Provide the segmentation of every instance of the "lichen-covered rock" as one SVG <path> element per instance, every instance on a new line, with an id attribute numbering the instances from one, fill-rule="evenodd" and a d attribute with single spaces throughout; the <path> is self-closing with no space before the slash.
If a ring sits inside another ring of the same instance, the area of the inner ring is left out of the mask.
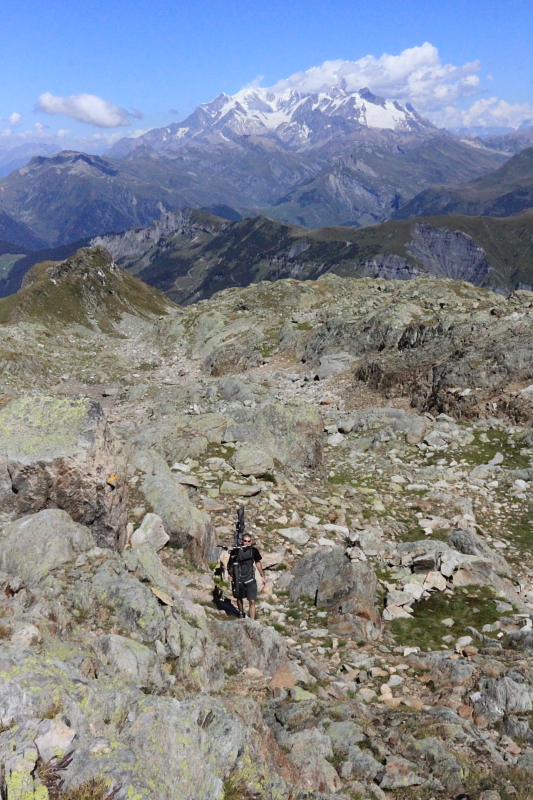
<path id="1" fill-rule="evenodd" d="M 273 676 L 277 669 L 287 661 L 287 650 L 282 636 L 273 628 L 265 626 L 256 621 L 246 620 L 237 625 L 231 621 L 218 622 L 213 628 L 215 638 L 222 648 L 222 654 L 226 667 L 241 670 L 248 667 L 254 667 L 260 670 L 265 676 Z"/>
<path id="2" fill-rule="evenodd" d="M 245 476 L 250 476 L 261 477 L 270 474 L 274 471 L 274 461 L 272 455 L 261 447 L 253 445 L 249 445 L 245 444 L 236 451 L 230 462 L 236 471 Z"/>
<path id="3" fill-rule="evenodd" d="M 124 674 L 131 677 L 138 684 L 149 684 L 162 685 L 163 681 L 158 658 L 155 652 L 149 648 L 131 639 L 115 634 L 99 636 L 97 643 L 99 648 L 105 656 L 108 664 L 120 674 Z"/>
<path id="4" fill-rule="evenodd" d="M 74 522 L 66 512 L 58 509 L 48 509 L 21 518 L 4 526 L 0 533 L 0 568 L 6 572 L 22 578 L 29 587 L 36 586 L 54 569 L 73 560 L 81 553 L 94 547 L 94 540 L 89 529 Z"/>
<path id="5" fill-rule="evenodd" d="M 126 466 L 124 454 L 116 444 L 110 432 L 102 409 L 96 401 L 85 397 L 70 398 L 44 394 L 30 393 L 11 402 L 0 411 L 0 507 L 12 518 L 47 508 L 59 508 L 65 510 L 74 521 L 89 526 L 99 545 L 115 547 L 126 525 Z"/>
<path id="6" fill-rule="evenodd" d="M 284 466 L 294 469 L 315 469 L 320 465 L 322 458 L 322 443 L 323 421 L 320 413 L 313 405 L 303 402 L 296 402 L 289 404 L 283 404 L 279 402 L 269 402 L 255 409 L 244 408 L 239 414 L 233 413 L 237 423 L 230 427 L 226 433 L 225 440 L 243 442 L 259 446 L 267 450 Z"/>

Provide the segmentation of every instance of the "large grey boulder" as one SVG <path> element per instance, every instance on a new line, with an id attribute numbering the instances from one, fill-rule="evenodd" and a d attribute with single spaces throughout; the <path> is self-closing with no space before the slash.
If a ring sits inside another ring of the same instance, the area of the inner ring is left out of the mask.
<path id="1" fill-rule="evenodd" d="M 345 352 L 325 355 L 320 358 L 320 362 L 316 372 L 316 378 L 323 380 L 336 376 L 345 372 L 354 364 L 356 360 L 354 356 Z"/>
<path id="2" fill-rule="evenodd" d="M 244 622 L 224 621 L 216 623 L 212 626 L 213 634 L 217 642 L 221 647 L 221 652 L 227 668 L 236 668 L 240 670 L 250 667 L 258 669 L 265 675 L 272 676 L 281 665 L 287 662 L 287 650 L 282 636 L 273 628 L 262 625 L 258 622 L 248 619 Z"/>
<path id="3" fill-rule="evenodd" d="M 73 560 L 81 553 L 94 547 L 95 541 L 88 528 L 74 522 L 66 512 L 58 509 L 49 509 L 25 516 L 4 526 L 0 533 L 0 569 L 12 575 L 20 576 L 29 587 L 36 586 L 54 569 Z"/>
<path id="4" fill-rule="evenodd" d="M 156 514 L 162 519 L 164 528 L 170 539 L 171 544 L 184 548 L 195 563 L 204 567 L 209 561 L 216 560 L 218 553 L 216 546 L 216 532 L 208 514 L 196 508 L 190 501 L 186 487 L 176 482 L 166 462 L 154 451 L 150 451 L 150 456 L 144 461 L 144 468 L 150 471 L 145 476 L 140 488 Z"/>
<path id="5" fill-rule="evenodd" d="M 455 549 L 464 554 L 476 556 L 493 563 L 497 570 L 506 574 L 510 573 L 510 567 L 505 558 L 494 550 L 487 544 L 483 540 L 480 536 L 473 532 L 465 529 L 457 529 L 452 531 L 448 538 L 450 543 Z"/>
<path id="6" fill-rule="evenodd" d="M 9 403 L 0 413 L 0 509 L 10 517 L 14 518 L 48 508 L 64 509 L 74 521 L 89 526 L 99 545 L 115 547 L 124 533 L 127 519 L 126 457 L 113 439 L 101 407 L 96 401 L 85 397 L 65 397 L 36 393 L 30 393 Z"/>
<path id="7" fill-rule="evenodd" d="M 293 600 L 303 597 L 311 598 L 316 605 L 333 606 L 349 596 L 360 603 L 361 609 L 365 607 L 374 608 L 377 580 L 375 574 L 367 562 L 352 562 L 341 547 L 335 547 L 327 551 L 317 550 L 301 559 L 293 570 L 294 577 L 289 588 L 290 595 Z"/>
<path id="8" fill-rule="evenodd" d="M 320 465 L 322 458 L 323 421 L 320 413 L 313 405 L 303 402 L 284 404 L 277 402 L 271 402 L 254 409 L 243 408 L 238 415 L 234 412 L 236 423 L 229 427 L 225 435 L 225 441 L 245 442 L 264 448 L 284 466 L 294 469 L 315 469 Z"/>
<path id="9" fill-rule="evenodd" d="M 270 474 L 274 471 L 274 461 L 272 455 L 263 448 L 252 444 L 245 444 L 237 449 L 230 462 L 234 469 L 242 475 L 260 477 Z"/>

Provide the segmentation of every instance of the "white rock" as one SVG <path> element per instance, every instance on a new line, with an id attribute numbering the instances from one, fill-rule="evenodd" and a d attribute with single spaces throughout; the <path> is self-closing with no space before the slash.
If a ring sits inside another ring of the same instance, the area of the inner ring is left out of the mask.
<path id="1" fill-rule="evenodd" d="M 385 621 L 390 621 L 396 619 L 405 618 L 410 619 L 411 615 L 402 607 L 395 605 L 390 604 L 386 607 L 383 612 L 382 616 Z"/>
<path id="2" fill-rule="evenodd" d="M 529 488 L 529 484 L 525 481 L 521 479 L 518 479 L 514 481 L 514 488 L 521 491 L 524 491 Z"/>
<path id="3" fill-rule="evenodd" d="M 406 478 L 400 475 L 393 475 L 390 479 L 392 483 L 399 484 L 403 484 L 407 482 Z"/>
<path id="4" fill-rule="evenodd" d="M 279 534 L 285 538 L 299 545 L 305 545 L 309 541 L 310 537 L 302 528 L 298 527 L 290 527 L 286 528 L 279 528 Z"/>
<path id="5" fill-rule="evenodd" d="M 412 654 L 416 654 L 416 653 L 420 652 L 420 647 L 416 646 L 412 647 L 405 647 L 404 649 L 403 656 L 406 657 Z"/>
<path id="6" fill-rule="evenodd" d="M 11 637 L 11 641 L 23 644 L 29 644 L 33 641 L 40 641 L 41 635 L 39 629 L 35 625 L 27 624 L 15 631 Z"/>
<path id="7" fill-rule="evenodd" d="M 161 550 L 166 544 L 170 538 L 166 532 L 161 517 L 153 513 L 147 513 L 139 527 L 132 535 L 131 540 L 131 548 L 137 548 L 143 546 L 147 546 L 157 551 Z"/>
<path id="8" fill-rule="evenodd" d="M 323 546 L 331 546 L 331 547 L 335 546 L 335 542 L 331 540 L 322 537 L 318 539 L 318 545 Z"/>
<path id="9" fill-rule="evenodd" d="M 349 535 L 349 529 L 347 526 L 337 525 L 330 523 L 323 525 L 325 531 L 335 532 L 340 533 L 344 535 Z"/>
<path id="10" fill-rule="evenodd" d="M 387 683 L 389 687 L 393 687 L 398 686 L 402 684 L 404 679 L 399 675 L 397 674 L 392 674 Z"/>
<path id="11" fill-rule="evenodd" d="M 489 465 L 494 466 L 501 464 L 503 462 L 504 458 L 503 454 L 501 452 L 497 452 L 494 456 L 488 463 Z"/>
<path id="12" fill-rule="evenodd" d="M 474 639 L 470 636 L 463 636 L 458 639 L 456 643 L 456 651 L 458 652 L 463 648 L 471 644 L 473 640 Z"/>
<path id="13" fill-rule="evenodd" d="M 326 440 L 328 444 L 333 446 L 337 446 L 343 442 L 345 438 L 343 434 L 339 433 L 335 433 L 327 437 L 327 440 Z"/>
<path id="14" fill-rule="evenodd" d="M 45 720 L 39 727 L 42 729 L 35 739 L 35 743 L 38 749 L 40 755 L 44 762 L 48 761 L 55 755 L 65 755 L 68 751 L 77 731 L 71 728 L 62 722 L 51 721 Z"/>
<path id="15" fill-rule="evenodd" d="M 420 599 L 424 591 L 425 587 L 423 587 L 419 584 L 412 583 L 404 584 L 404 591 L 408 593 L 413 596 L 416 600 Z"/>
<path id="16" fill-rule="evenodd" d="M 327 628 L 317 628 L 313 629 L 306 630 L 309 637 L 318 639 L 322 638 L 326 638 L 329 636 L 329 632 Z"/>
<path id="17" fill-rule="evenodd" d="M 186 473 L 190 472 L 190 468 L 191 469 L 189 465 L 178 462 L 177 462 L 172 465 L 171 469 L 174 470 L 180 471 Z"/>
<path id="18" fill-rule="evenodd" d="M 532 384 L 519 391 L 519 394 L 528 397 L 533 397 L 533 384 Z"/>
<path id="19" fill-rule="evenodd" d="M 428 591 L 433 588 L 443 592 L 447 584 L 445 576 L 439 572 L 431 571 L 427 575 L 423 586 L 424 590 Z"/>

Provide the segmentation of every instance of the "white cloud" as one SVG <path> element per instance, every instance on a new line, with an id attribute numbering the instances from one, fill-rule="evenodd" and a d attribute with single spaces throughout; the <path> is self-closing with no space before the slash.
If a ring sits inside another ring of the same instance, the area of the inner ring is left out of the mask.
<path id="1" fill-rule="evenodd" d="M 9 117 L 9 123 L 14 126 L 21 122 L 22 117 L 20 113 L 14 112 Z"/>
<path id="2" fill-rule="evenodd" d="M 448 106 L 441 112 L 432 116 L 433 122 L 449 128 L 458 128 L 479 126 L 486 127 L 492 127 L 496 126 L 517 128 L 524 120 L 533 118 L 533 103 L 511 104 L 497 97 L 479 98 L 466 110 Z"/>
<path id="3" fill-rule="evenodd" d="M 472 61 L 459 66 L 443 63 L 435 46 L 426 41 L 423 45 L 405 49 L 398 55 L 384 54 L 378 58 L 370 54 L 356 61 L 326 61 L 322 65 L 295 74 L 271 87 L 275 91 L 293 89 L 304 93 L 321 91 L 344 82 L 351 92 L 367 86 L 375 93 L 389 98 L 411 103 L 421 112 L 439 110 L 461 98 L 473 96 L 479 89 L 479 78 L 477 74 L 481 67 L 480 61 Z"/>
<path id="4" fill-rule="evenodd" d="M 91 94 L 81 94 L 68 97 L 56 97 L 47 91 L 39 96 L 37 103 L 37 110 L 51 115 L 60 114 L 74 119 L 78 121 L 94 125 L 103 128 L 111 128 L 130 125 L 128 112 L 109 101 Z"/>

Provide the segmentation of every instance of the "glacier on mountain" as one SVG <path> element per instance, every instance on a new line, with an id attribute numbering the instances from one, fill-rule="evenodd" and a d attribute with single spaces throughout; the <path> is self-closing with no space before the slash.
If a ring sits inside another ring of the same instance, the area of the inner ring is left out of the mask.
<path id="1" fill-rule="evenodd" d="M 145 142 L 158 152 L 167 153 L 193 142 L 212 145 L 233 140 L 243 136 L 259 136 L 272 139 L 284 148 L 305 149 L 324 142 L 340 133 L 347 134 L 366 128 L 384 129 L 400 132 L 427 132 L 435 130 L 434 126 L 414 110 L 410 104 L 405 105 L 375 95 L 367 88 L 350 92 L 343 81 L 327 91 L 304 93 L 291 89 L 279 91 L 253 86 L 244 88 L 232 96 L 223 93 L 212 101 L 201 105 L 185 120 L 160 129 L 154 129 L 135 140 L 131 140 L 131 150 Z"/>

